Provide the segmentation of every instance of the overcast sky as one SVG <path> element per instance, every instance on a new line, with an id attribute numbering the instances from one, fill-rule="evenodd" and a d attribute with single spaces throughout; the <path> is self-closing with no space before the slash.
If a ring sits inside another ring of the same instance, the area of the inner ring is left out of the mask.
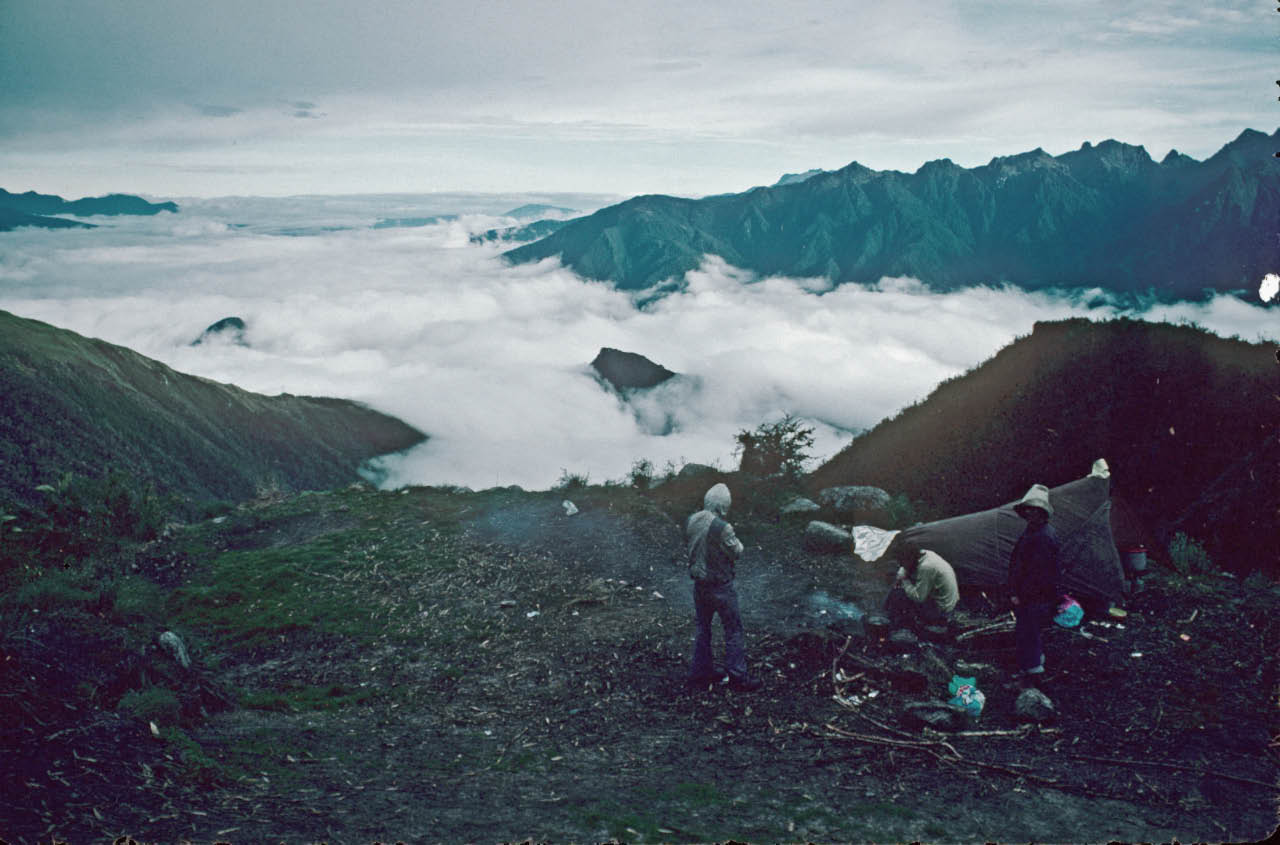
<path id="1" fill-rule="evenodd" d="M 587 191 L 625 195 L 652 192 L 693 195 L 744 189 L 813 167 L 835 169 L 855 160 L 874 168 L 913 171 L 926 160 L 947 157 L 966 167 L 1040 146 L 1054 155 L 1108 138 L 1144 145 L 1156 159 L 1173 147 L 1202 160 L 1247 128 L 1274 131 L 1276 10 L 1262 0 L 1063 0 L 1050 4 L 953 0 L 866 2 L 698 0 L 436 0 L 111 0 L 0 0 L 0 187 L 81 196 L 119 191 L 166 197 L 448 191 Z"/>

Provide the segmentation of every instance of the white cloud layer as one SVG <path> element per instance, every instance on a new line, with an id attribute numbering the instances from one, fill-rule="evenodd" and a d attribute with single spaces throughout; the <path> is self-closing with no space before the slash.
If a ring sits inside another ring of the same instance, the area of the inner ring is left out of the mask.
<path id="1" fill-rule="evenodd" d="M 714 258 L 688 276 L 686 289 L 642 308 L 605 284 L 583 280 L 552 262 L 513 267 L 500 260 L 500 247 L 471 245 L 469 234 L 508 222 L 498 213 L 530 201 L 590 210 L 605 200 L 597 196 L 343 197 L 188 201 L 180 213 L 147 218 L 97 218 L 98 229 L 0 233 L 0 308 L 132 348 L 178 369 L 259 392 L 349 397 L 401 418 L 432 436 L 428 443 L 387 463 L 388 484 L 518 485 L 546 489 L 566 471 L 600 481 L 623 478 L 636 460 L 718 463 L 731 468 L 735 433 L 790 412 L 817 426 L 819 456 L 833 454 L 850 436 L 928 394 L 940 381 L 973 367 L 1044 319 L 1117 314 L 1050 295 L 999 288 L 937 294 L 908 279 L 889 279 L 872 288 L 848 285 L 831 290 L 818 280 L 754 279 Z M 1273 310 L 1223 296 L 1207 303 L 1160 306 L 1142 317 L 1197 323 L 1219 333 L 1254 340 L 1279 338 Z M 589 362 L 603 346 L 635 352 L 684 375 L 626 406 L 592 378 Z M 190 346 L 208 325 L 230 315 L 245 320 L 247 348 L 220 341 Z M 370 228 L 378 219 L 428 216 L 459 213 L 459 218 L 417 228 Z"/>

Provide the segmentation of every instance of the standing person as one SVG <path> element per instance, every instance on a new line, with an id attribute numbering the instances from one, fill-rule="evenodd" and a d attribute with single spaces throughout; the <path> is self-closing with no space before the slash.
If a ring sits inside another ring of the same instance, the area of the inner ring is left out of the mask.
<path id="1" fill-rule="evenodd" d="M 1015 619 L 1015 649 L 1020 678 L 1024 685 L 1029 685 L 1045 671 L 1041 629 L 1054 615 L 1059 598 L 1060 548 L 1055 530 L 1048 524 L 1052 513 L 1048 489 L 1043 485 L 1034 483 L 1014 509 L 1027 524 L 1011 554 L 1008 583 Z"/>
<path id="2" fill-rule="evenodd" d="M 892 591 L 886 602 L 886 608 L 892 617 L 917 617 L 924 625 L 945 626 L 950 632 L 959 598 L 956 575 L 950 564 L 941 556 L 929 549 L 916 549 L 907 543 L 896 544 L 896 558 L 900 564 Z M 914 602 L 914 607 L 906 601 Z"/>
<path id="3" fill-rule="evenodd" d="M 743 544 L 736 538 L 732 525 L 725 520 L 731 503 L 730 491 L 724 483 L 717 483 L 705 493 L 703 509 L 690 516 L 686 525 L 686 548 L 690 575 L 693 580 L 697 630 L 688 681 L 692 685 L 709 683 L 718 679 L 713 663 L 711 644 L 713 616 L 719 615 L 725 638 L 725 668 L 732 689 L 749 692 L 759 688 L 763 682 L 749 675 L 746 667 L 744 633 L 734 586 L 735 564 L 743 552 Z"/>

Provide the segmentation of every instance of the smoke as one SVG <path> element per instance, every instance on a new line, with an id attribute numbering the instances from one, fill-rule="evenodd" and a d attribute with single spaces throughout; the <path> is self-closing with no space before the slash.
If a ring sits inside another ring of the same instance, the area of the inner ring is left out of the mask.
<path id="1" fill-rule="evenodd" d="M 938 383 L 984 361 L 1040 320 L 1122 313 L 1098 294 L 1085 299 L 996 287 L 937 294 L 911 279 L 887 279 L 874 286 L 830 286 L 819 280 L 756 279 L 711 257 L 675 293 L 641 306 L 605 283 L 585 281 L 552 261 L 512 267 L 500 259 L 501 245 L 471 243 L 471 233 L 516 222 L 498 212 L 530 201 L 591 210 L 600 197 L 466 197 L 248 198 L 188 202 L 177 216 L 96 219 L 99 229 L 52 232 L 27 228 L 0 235 L 0 308 L 129 347 L 178 369 L 259 392 L 348 397 L 403 419 L 432 438 L 407 454 L 382 461 L 386 484 L 550 487 L 565 473 L 600 481 L 621 479 L 642 458 L 660 469 L 693 461 L 733 467 L 734 434 L 791 412 L 816 427 L 816 458 L 831 456 L 853 435 L 927 395 Z M 1196 324 L 1250 340 L 1277 335 L 1271 311 L 1227 296 L 1206 303 L 1159 306 L 1140 316 Z M 595 379 L 588 362 L 605 346 L 637 352 L 681 375 L 626 402 Z M 209 325 L 232 315 L 245 321 L 244 346 L 218 339 L 191 346 Z M 372 228 L 379 219 L 442 217 L 427 226 Z"/>

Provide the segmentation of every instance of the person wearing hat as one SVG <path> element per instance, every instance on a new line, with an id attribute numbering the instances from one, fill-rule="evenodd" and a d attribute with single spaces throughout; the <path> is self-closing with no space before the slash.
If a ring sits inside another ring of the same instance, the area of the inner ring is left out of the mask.
<path id="1" fill-rule="evenodd" d="M 717 483 L 705 493 L 703 509 L 690 516 L 686 524 L 686 555 L 694 588 L 696 631 L 693 656 L 687 680 L 689 686 L 699 686 L 718 681 L 722 676 L 714 667 L 712 653 L 712 624 L 715 616 L 719 616 L 725 639 L 725 672 L 731 689 L 748 692 L 760 689 L 762 681 L 748 673 L 745 655 L 745 637 L 734 584 L 736 561 L 743 555 L 744 547 L 735 535 L 733 527 L 726 519 L 731 502 L 731 493 L 725 484 Z"/>
<path id="2" fill-rule="evenodd" d="M 1026 528 L 1016 543 L 1011 555 L 1008 583 L 1015 620 L 1015 651 L 1021 682 L 1032 685 L 1045 670 L 1041 628 L 1054 616 L 1059 598 L 1060 548 L 1055 529 L 1048 523 L 1053 512 L 1047 487 L 1034 483 L 1013 509 L 1026 523 Z"/>

